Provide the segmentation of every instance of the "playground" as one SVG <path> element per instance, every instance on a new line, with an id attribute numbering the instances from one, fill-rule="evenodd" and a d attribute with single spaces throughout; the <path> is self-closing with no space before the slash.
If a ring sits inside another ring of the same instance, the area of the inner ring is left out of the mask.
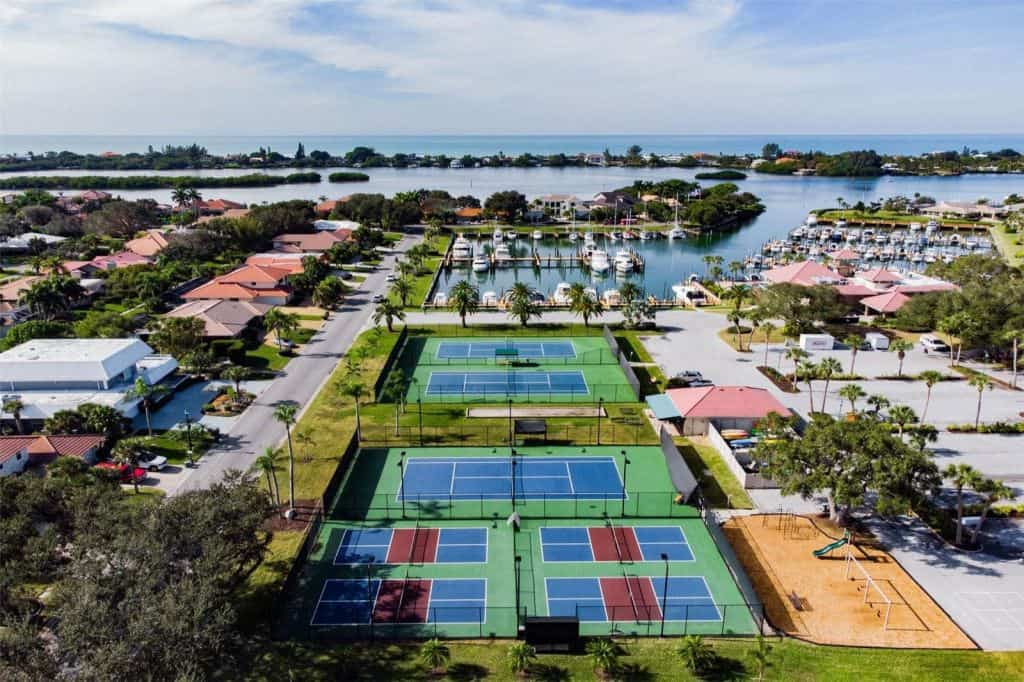
<path id="1" fill-rule="evenodd" d="M 765 606 L 767 621 L 788 635 L 821 644 L 879 647 L 968 649 L 976 646 L 931 598 L 889 554 L 873 546 L 869 539 L 849 536 L 826 520 L 783 513 L 731 518 L 723 526 L 723 530 Z"/>

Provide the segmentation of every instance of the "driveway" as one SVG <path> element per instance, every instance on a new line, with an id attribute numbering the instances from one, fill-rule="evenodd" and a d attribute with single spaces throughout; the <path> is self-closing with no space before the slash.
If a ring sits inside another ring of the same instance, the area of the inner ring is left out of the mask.
<path id="1" fill-rule="evenodd" d="M 223 435 L 221 442 L 203 457 L 196 469 L 187 470 L 184 479 L 174 492 L 203 489 L 221 480 L 227 469 L 248 470 L 264 447 L 276 447 L 284 438 L 283 428 L 272 418 L 276 405 L 285 401 L 294 401 L 305 409 L 362 330 L 368 325 L 373 311 L 372 295 L 386 289 L 385 275 L 393 268 L 396 257 L 418 241 L 419 237 L 405 236 L 393 253 L 385 256 L 379 268 L 368 276 L 357 292 L 353 293 L 306 345 L 301 348 L 296 356 L 258 399 Z"/>
<path id="2" fill-rule="evenodd" d="M 187 409 L 195 423 L 200 423 L 205 426 L 227 431 L 239 417 L 210 417 L 202 414 L 202 406 L 212 400 L 221 388 L 230 382 L 212 380 L 196 382 L 177 392 L 151 414 L 152 429 L 160 431 L 172 429 L 179 425 L 184 426 L 184 413 Z M 240 383 L 244 390 L 259 396 L 271 385 L 272 381 L 244 381 Z M 140 429 L 145 427 L 145 417 L 141 414 L 135 418 L 133 426 Z"/>

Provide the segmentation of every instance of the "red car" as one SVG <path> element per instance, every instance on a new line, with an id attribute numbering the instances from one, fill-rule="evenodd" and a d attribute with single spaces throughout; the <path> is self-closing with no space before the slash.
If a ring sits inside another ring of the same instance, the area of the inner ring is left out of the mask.
<path id="1" fill-rule="evenodd" d="M 117 472 L 120 478 L 120 482 L 127 484 L 142 482 L 147 476 L 146 470 L 138 467 L 133 469 L 126 464 L 119 464 L 112 462 L 98 462 L 95 466 L 102 469 Z"/>

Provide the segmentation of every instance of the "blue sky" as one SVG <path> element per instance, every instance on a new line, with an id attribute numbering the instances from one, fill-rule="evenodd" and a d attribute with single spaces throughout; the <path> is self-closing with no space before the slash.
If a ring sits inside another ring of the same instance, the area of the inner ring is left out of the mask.
<path id="1" fill-rule="evenodd" d="M 1019 30 L 1024 23 L 1024 2 L 714 0 L 630 2 L 623 0 L 477 1 L 329 0 L 6 0 L 0 6 L 0 133 L 72 133 L 286 134 L 291 133 L 795 133 L 1024 132 L 1024 50 Z"/>

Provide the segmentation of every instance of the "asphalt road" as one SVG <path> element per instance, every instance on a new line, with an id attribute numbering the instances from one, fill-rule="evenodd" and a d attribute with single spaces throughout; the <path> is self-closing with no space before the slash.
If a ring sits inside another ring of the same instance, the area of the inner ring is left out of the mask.
<path id="1" fill-rule="evenodd" d="M 325 325 L 286 367 L 282 374 L 237 421 L 217 446 L 204 455 L 195 469 L 185 469 L 185 478 L 173 489 L 172 494 L 206 488 L 222 479 L 225 472 L 231 469 L 248 470 L 265 447 L 275 447 L 284 440 L 283 427 L 272 418 L 276 404 L 285 401 L 294 401 L 304 408 L 313 398 L 370 319 L 374 308 L 371 296 L 386 289 L 385 276 L 392 270 L 396 257 L 418 241 L 418 237 L 407 236 L 399 244 L 395 253 L 385 256 L 377 270 L 368 276 L 358 291 L 346 300 L 344 306 L 332 315 Z"/>

